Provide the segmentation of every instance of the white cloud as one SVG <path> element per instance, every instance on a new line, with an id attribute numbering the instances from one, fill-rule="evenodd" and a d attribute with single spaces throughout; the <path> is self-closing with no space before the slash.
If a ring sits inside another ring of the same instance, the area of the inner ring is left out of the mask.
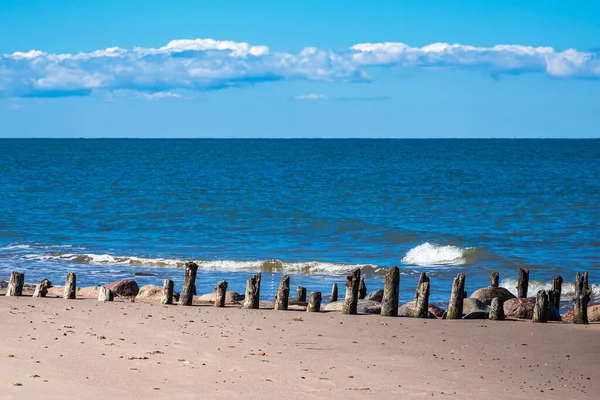
<path id="1" fill-rule="evenodd" d="M 188 99 L 180 94 L 166 91 L 160 92 L 149 93 L 145 92 L 128 90 L 123 90 L 119 89 L 109 93 L 105 96 L 105 101 L 112 101 L 118 97 L 123 98 L 136 99 L 140 99 L 148 101 L 173 100 L 181 100 Z"/>
<path id="2" fill-rule="evenodd" d="M 312 94 L 308 94 L 296 96 L 292 99 L 297 100 L 310 100 L 314 101 L 315 100 L 328 100 L 327 96 L 326 96 L 322 94 L 318 94 L 310 93 Z"/>
<path id="3" fill-rule="evenodd" d="M 499 45 L 491 47 L 478 47 L 458 44 L 434 43 L 420 48 L 394 42 L 357 44 L 346 50 L 338 51 L 308 47 L 297 53 L 273 51 L 266 46 L 252 45 L 244 42 L 224 41 L 209 39 L 173 40 L 163 47 L 126 49 L 115 47 L 77 54 L 52 54 L 37 50 L 0 55 L 0 97 L 53 97 L 122 91 L 137 92 L 139 98 L 150 100 L 158 93 L 172 93 L 180 90 L 202 91 L 244 86 L 270 81 L 296 80 L 332 82 L 357 82 L 369 80 L 368 69 L 375 67 L 390 67 L 396 69 L 425 68 L 453 68 L 479 71 L 495 75 L 502 74 L 540 73 L 551 77 L 565 79 L 600 79 L 600 62 L 597 54 L 572 50 L 557 51 L 549 47 L 536 47 L 517 45 Z"/>

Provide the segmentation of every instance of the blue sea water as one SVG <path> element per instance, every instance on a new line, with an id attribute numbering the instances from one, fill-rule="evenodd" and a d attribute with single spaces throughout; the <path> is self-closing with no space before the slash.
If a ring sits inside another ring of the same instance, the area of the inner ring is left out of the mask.
<path id="1" fill-rule="evenodd" d="M 530 268 L 530 296 L 558 273 L 566 279 L 565 293 L 571 292 L 575 271 L 589 271 L 591 283 L 600 283 L 600 140 L 126 140 L 26 140 L 0 139 L 0 279 L 8 279 L 11 270 L 23 270 L 29 283 L 45 277 L 61 285 L 67 271 L 76 271 L 79 286 L 102 284 L 143 272 L 156 274 L 149 277 L 134 277 L 140 284 L 161 284 L 166 277 L 181 285 L 184 260 L 197 260 L 200 265 L 197 283 L 199 293 L 212 292 L 219 279 L 229 280 L 229 288 L 243 293 L 246 279 L 255 271 L 263 271 L 263 298 L 272 298 L 283 273 L 291 274 L 293 284 L 328 293 L 333 282 L 339 283 L 342 297 L 344 277 L 354 267 L 361 266 L 369 289 L 381 287 L 386 268 L 397 264 L 401 269 L 401 301 L 412 299 L 419 271 L 426 271 L 431 278 L 432 301 L 447 302 L 453 277 L 465 271 L 467 291 L 488 285 L 490 271 L 500 271 L 502 285 L 514 290 L 517 267 Z"/>

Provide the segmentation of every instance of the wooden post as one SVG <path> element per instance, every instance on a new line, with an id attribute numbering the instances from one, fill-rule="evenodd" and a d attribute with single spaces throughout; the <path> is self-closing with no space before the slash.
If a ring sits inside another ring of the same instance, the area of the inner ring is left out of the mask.
<path id="1" fill-rule="evenodd" d="M 245 299 L 242 308 L 247 309 L 259 309 L 260 292 L 260 288 L 261 274 L 257 273 L 247 281 Z"/>
<path id="2" fill-rule="evenodd" d="M 554 292 L 554 299 L 553 303 L 558 310 L 560 310 L 560 304 L 562 287 L 563 279 L 561 276 L 555 276 L 553 280 L 553 285 L 552 289 Z"/>
<path id="3" fill-rule="evenodd" d="M 173 281 L 169 279 L 165 279 L 163 283 L 163 287 L 161 297 L 160 303 L 163 304 L 172 304 L 173 300 L 174 283 Z"/>
<path id="4" fill-rule="evenodd" d="M 228 282 L 224 280 L 219 282 L 218 283 L 215 288 L 215 293 L 216 295 L 214 303 L 214 307 L 216 307 L 220 308 L 225 307 L 225 299 L 228 286 Z"/>
<path id="5" fill-rule="evenodd" d="M 496 297 L 492 299 L 491 304 L 489 310 L 489 319 L 492 320 L 504 320 L 505 318 L 503 307 L 504 302 L 498 297 Z"/>
<path id="6" fill-rule="evenodd" d="M 353 315 L 357 314 L 358 294 L 360 278 L 361 273 L 360 268 L 355 268 L 346 278 L 345 287 L 346 285 L 346 291 L 345 300 L 342 309 L 342 314 L 348 314 Z"/>
<path id="7" fill-rule="evenodd" d="M 495 288 L 499 287 L 499 273 L 497 272 L 492 272 L 491 277 L 491 287 L 495 287 Z"/>
<path id="8" fill-rule="evenodd" d="M 459 273 L 454 280 L 449 304 L 446 317 L 448 319 L 461 319 L 462 317 L 463 300 L 465 281 L 465 277 L 464 273 Z"/>
<path id="9" fill-rule="evenodd" d="M 536 297 L 536 302 L 533 311 L 533 316 L 532 321 L 535 323 L 545 323 L 549 320 L 547 319 L 548 309 L 548 296 L 547 292 L 543 290 L 538 290 Z"/>
<path id="10" fill-rule="evenodd" d="M 103 286 L 99 288 L 99 290 L 98 301 L 105 302 L 109 302 L 114 301 L 114 295 L 113 291 Z"/>
<path id="11" fill-rule="evenodd" d="M 518 277 L 517 290 L 518 294 L 517 297 L 520 298 L 527 298 L 529 278 L 529 271 L 526 269 L 519 268 L 518 271 Z"/>
<path id="12" fill-rule="evenodd" d="M 428 300 L 430 292 L 430 282 L 429 277 L 425 277 L 425 279 L 420 285 L 417 289 L 417 299 L 415 303 L 415 312 L 413 316 L 416 318 L 428 318 L 429 314 L 428 304 Z"/>
<path id="13" fill-rule="evenodd" d="M 573 298 L 574 305 L 574 309 L 573 324 L 587 324 L 590 322 L 588 320 L 587 309 L 591 294 L 592 293 L 588 285 L 588 273 L 584 271 L 581 277 L 579 272 L 576 273 L 575 291 L 575 295 Z"/>
<path id="14" fill-rule="evenodd" d="M 306 288 L 301 286 L 297 286 L 297 292 L 296 301 L 300 303 L 306 303 L 307 293 L 307 292 Z"/>
<path id="15" fill-rule="evenodd" d="M 64 287 L 63 298 L 66 299 L 75 299 L 76 297 L 76 274 L 72 272 L 68 272 L 65 285 Z"/>
<path id="16" fill-rule="evenodd" d="M 195 282 L 197 273 L 198 265 L 195 263 L 190 261 L 185 264 L 185 275 L 181 294 L 179 300 L 179 305 L 186 306 L 191 306 L 193 302 L 193 294 L 195 290 Z"/>
<path id="17" fill-rule="evenodd" d="M 36 286 L 33 296 L 34 297 L 46 297 L 48 290 L 47 290 L 51 285 L 50 281 L 49 280 L 44 278 L 40 280 Z"/>
<path id="18" fill-rule="evenodd" d="M 416 302 L 418 298 L 419 293 L 419 289 L 422 283 L 428 280 L 425 272 L 421 272 L 420 275 L 420 277 L 418 283 L 416 287 L 415 293 L 413 301 Z"/>
<path id="19" fill-rule="evenodd" d="M 281 280 L 279 287 L 277 290 L 276 295 L 274 307 L 275 310 L 287 310 L 288 306 L 290 287 L 290 278 L 288 275 L 284 275 Z"/>
<path id="20" fill-rule="evenodd" d="M 393 266 L 387 271 L 384 281 L 384 292 L 382 301 L 381 316 L 392 316 L 394 317 L 398 315 L 399 289 L 400 277 L 400 272 L 398 266 Z"/>
<path id="21" fill-rule="evenodd" d="M 322 299 L 322 295 L 321 292 L 312 292 L 309 297 L 309 301 L 307 307 L 307 312 L 319 312 L 320 310 L 321 303 Z"/>
<path id="22" fill-rule="evenodd" d="M 24 274 L 20 272 L 13 271 L 10 276 L 9 283 L 7 289 L 6 296 L 21 296 L 23 288 L 24 282 Z"/>
<path id="23" fill-rule="evenodd" d="M 338 287 L 337 283 L 334 283 L 332 286 L 331 299 L 330 301 L 331 303 L 339 301 L 338 300 Z"/>
<path id="24" fill-rule="evenodd" d="M 367 288 L 364 280 L 364 276 L 362 276 L 360 277 L 359 286 L 359 292 L 358 297 L 359 299 L 363 299 L 366 297 L 367 293 Z"/>

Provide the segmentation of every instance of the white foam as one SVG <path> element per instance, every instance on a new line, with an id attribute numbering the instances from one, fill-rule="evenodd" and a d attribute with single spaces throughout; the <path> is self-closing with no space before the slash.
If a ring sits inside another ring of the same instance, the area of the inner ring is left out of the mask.
<path id="1" fill-rule="evenodd" d="M 548 290 L 552 289 L 552 281 L 545 281 L 535 280 L 533 281 L 529 281 L 528 290 L 528 297 L 534 297 L 539 290 Z M 501 280 L 500 286 L 507 289 L 516 296 L 517 294 L 517 279 L 510 278 Z M 563 282 L 561 290 L 561 298 L 565 298 L 564 296 L 572 297 L 575 293 L 575 282 Z M 600 297 L 600 285 L 596 284 L 589 284 L 593 297 Z"/>
<path id="2" fill-rule="evenodd" d="M 426 242 L 415 247 L 409 250 L 403 258 L 402 261 L 403 264 L 423 266 L 438 266 L 461 265 L 465 264 L 467 262 L 464 249 L 460 247 L 450 245 L 442 246 Z M 472 250 L 475 248 L 467 248 L 467 250 Z"/>

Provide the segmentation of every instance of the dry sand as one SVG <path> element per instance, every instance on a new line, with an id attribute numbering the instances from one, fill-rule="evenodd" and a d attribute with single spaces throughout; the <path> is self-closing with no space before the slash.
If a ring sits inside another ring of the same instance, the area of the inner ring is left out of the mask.
<path id="1" fill-rule="evenodd" d="M 525 321 L 502 321 L 472 320 L 452 321 L 341 315 L 337 313 L 311 314 L 299 311 L 243 310 L 236 307 L 217 309 L 207 306 L 178 307 L 126 302 L 100 303 L 92 299 L 65 300 L 56 298 L 0 297 L 0 399 L 105 399 L 156 398 L 167 399 L 374 398 L 402 398 L 449 397 L 459 399 L 489 398 L 500 399 L 600 399 L 600 325 L 579 326 L 559 323 L 535 324 Z"/>

